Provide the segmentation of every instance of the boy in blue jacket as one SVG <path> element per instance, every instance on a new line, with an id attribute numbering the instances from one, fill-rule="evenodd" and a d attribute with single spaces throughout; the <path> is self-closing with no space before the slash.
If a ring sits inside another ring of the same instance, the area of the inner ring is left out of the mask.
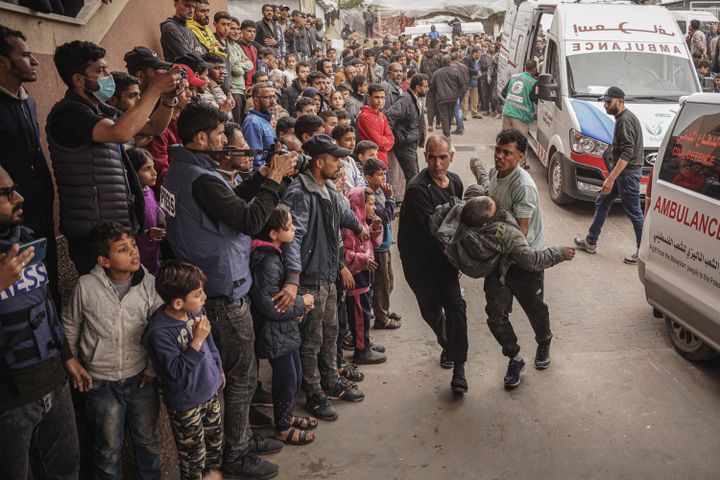
<path id="1" fill-rule="evenodd" d="M 206 278 L 199 268 L 185 262 L 169 261 L 157 272 L 155 289 L 166 304 L 154 314 L 143 337 L 143 344 L 150 353 L 155 367 L 162 380 L 165 399 L 179 456 L 181 479 L 186 480 L 199 480 L 203 478 L 217 478 L 221 466 L 223 433 L 218 392 L 226 385 L 219 353 L 210 334 L 211 327 L 203 308 L 206 298 L 203 288 Z"/>

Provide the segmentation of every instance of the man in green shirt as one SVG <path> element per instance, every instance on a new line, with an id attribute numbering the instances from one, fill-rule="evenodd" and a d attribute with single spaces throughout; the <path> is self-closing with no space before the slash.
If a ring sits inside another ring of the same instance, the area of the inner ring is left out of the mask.
<path id="1" fill-rule="evenodd" d="M 535 92 L 535 87 L 537 83 L 537 65 L 534 59 L 529 59 L 525 64 L 525 71 L 519 74 L 513 75 L 508 82 L 503 92 L 505 99 L 504 106 L 502 112 L 503 122 L 502 126 L 503 130 L 514 128 L 520 131 L 527 137 L 529 133 L 529 124 L 535 120 L 535 105 L 537 102 L 537 96 Z M 525 158 L 523 158 L 521 166 L 526 169 L 530 168 L 526 162 Z"/>

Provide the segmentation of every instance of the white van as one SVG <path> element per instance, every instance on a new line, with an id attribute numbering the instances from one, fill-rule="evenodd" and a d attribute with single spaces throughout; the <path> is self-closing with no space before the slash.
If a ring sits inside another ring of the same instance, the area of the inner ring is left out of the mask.
<path id="1" fill-rule="evenodd" d="M 693 19 L 698 19 L 701 23 L 718 23 L 718 19 L 711 12 L 698 10 L 670 10 L 671 13 L 675 19 L 682 33 L 686 34 L 688 26 Z"/>
<path id="2" fill-rule="evenodd" d="M 693 94 L 684 101 L 662 144 L 652 174 L 652 181 L 646 201 L 646 215 L 639 254 L 638 270 L 640 279 L 644 286 L 647 300 L 654 308 L 657 316 L 664 315 L 668 335 L 677 351 L 686 358 L 697 361 L 715 357 L 720 349 L 720 95 L 709 93 Z"/>
<path id="3" fill-rule="evenodd" d="M 537 121 L 530 125 L 530 145 L 547 168 L 551 199 L 557 204 L 568 204 L 577 199 L 593 201 L 609 173 L 606 166 L 614 129 L 614 118 L 606 114 L 599 97 L 612 85 L 620 87 L 626 93 L 626 106 L 638 117 L 643 128 L 645 155 L 641 193 L 644 194 L 648 172 L 657 155 L 658 147 L 678 108 L 678 98 L 700 91 L 701 87 L 682 34 L 667 8 L 619 2 L 570 3 L 543 0 L 523 2 L 518 8 L 509 2 L 503 34 L 498 76 L 498 92 L 502 91 L 511 75 L 522 71 L 526 60 L 535 57 L 539 60 L 539 83 L 540 99 L 537 106 Z M 545 41 L 544 52 L 535 51 L 536 40 L 541 36 Z"/>

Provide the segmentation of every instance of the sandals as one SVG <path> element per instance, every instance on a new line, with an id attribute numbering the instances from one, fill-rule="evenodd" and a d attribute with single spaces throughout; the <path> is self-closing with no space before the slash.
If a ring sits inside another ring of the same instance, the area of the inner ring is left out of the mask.
<path id="1" fill-rule="evenodd" d="M 287 431 L 287 437 L 282 440 L 276 436 L 277 440 L 290 445 L 306 445 L 311 443 L 315 440 L 315 436 L 314 432 L 304 430 L 291 426 Z M 300 432 L 296 439 L 295 433 Z"/>
<path id="2" fill-rule="evenodd" d="M 401 323 L 397 320 L 388 317 L 386 321 L 382 323 L 376 321 L 375 324 L 375 328 L 378 329 L 396 329 L 401 327 Z"/>
<path id="3" fill-rule="evenodd" d="M 390 312 L 392 313 L 389 313 L 388 318 L 394 320 L 398 321 L 398 322 L 402 320 L 402 316 L 394 312 Z"/>
<path id="4" fill-rule="evenodd" d="M 361 382 L 364 378 L 364 374 L 358 370 L 356 365 L 352 363 L 344 363 L 340 369 L 339 375 L 343 377 L 352 382 Z"/>
<path id="5" fill-rule="evenodd" d="M 290 426 L 302 430 L 312 430 L 318 427 L 318 419 L 314 417 L 310 416 L 302 417 L 292 416 Z"/>

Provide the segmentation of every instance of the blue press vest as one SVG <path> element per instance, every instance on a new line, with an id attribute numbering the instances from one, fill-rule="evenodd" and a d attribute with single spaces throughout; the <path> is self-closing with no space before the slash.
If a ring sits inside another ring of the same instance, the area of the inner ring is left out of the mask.
<path id="1" fill-rule="evenodd" d="M 231 190 L 231 186 L 216 169 L 217 165 L 209 156 L 197 155 L 180 146 L 174 146 L 170 148 L 171 165 L 163 184 L 160 196 L 160 205 L 166 216 L 167 238 L 174 253 L 179 260 L 186 261 L 200 267 L 207 277 L 205 290 L 208 297 L 226 297 L 233 301 L 245 296 L 250 289 L 252 281 L 249 268 L 249 261 L 251 249 L 251 238 L 224 223 L 213 220 L 201 209 L 192 195 L 192 184 L 200 175 L 210 175 L 216 177 Z"/>
<path id="2" fill-rule="evenodd" d="M 60 355 L 60 349 L 64 339 L 62 329 L 52 300 L 48 294 L 48 276 L 44 263 L 38 263 L 24 268 L 20 279 L 6 289 L 0 292 L 0 349 L 5 365 L 11 370 L 26 368 Z M 10 239 L 0 244 L 0 251 L 6 251 L 12 243 L 25 243 L 32 240 L 27 229 L 19 226 Z"/>

